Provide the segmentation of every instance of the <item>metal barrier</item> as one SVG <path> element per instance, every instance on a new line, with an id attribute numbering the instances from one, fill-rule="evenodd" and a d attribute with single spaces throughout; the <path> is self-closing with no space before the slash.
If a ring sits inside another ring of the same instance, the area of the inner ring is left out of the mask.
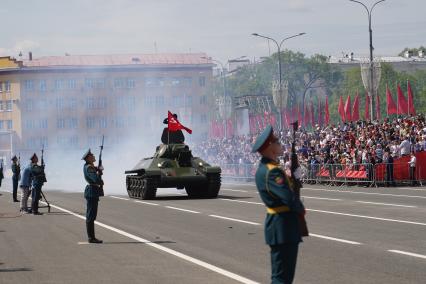
<path id="1" fill-rule="evenodd" d="M 421 165 L 417 165 L 414 174 L 414 179 L 410 178 L 410 172 L 409 163 L 396 163 L 390 164 L 382 163 L 374 165 L 370 163 L 358 164 L 310 164 L 302 163 L 302 182 L 308 184 L 325 184 L 337 186 L 347 185 L 351 184 L 355 185 L 370 186 L 392 186 L 398 184 L 412 185 L 415 184 L 423 184 L 422 170 Z M 224 179 L 242 182 L 253 182 L 258 164 L 221 164 L 222 173 L 221 176 Z"/>

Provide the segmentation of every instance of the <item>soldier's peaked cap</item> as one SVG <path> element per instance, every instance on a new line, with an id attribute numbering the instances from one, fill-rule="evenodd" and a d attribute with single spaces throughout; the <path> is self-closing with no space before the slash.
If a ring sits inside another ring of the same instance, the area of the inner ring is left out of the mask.
<path id="1" fill-rule="evenodd" d="M 82 160 L 84 160 L 89 156 L 91 156 L 89 155 L 93 156 L 93 152 L 92 154 L 90 147 L 88 150 L 89 151 L 86 151 L 82 157 Z"/>
<path id="2" fill-rule="evenodd" d="M 271 125 L 268 125 L 257 138 L 252 148 L 252 153 L 254 153 L 263 150 L 263 149 L 267 142 L 272 138 L 273 134 L 273 129 Z"/>
<path id="3" fill-rule="evenodd" d="M 34 158 L 38 158 L 38 157 L 35 152 L 30 158 L 30 160 L 33 160 Z"/>
<path id="4" fill-rule="evenodd" d="M 12 162 L 13 160 L 17 160 L 18 159 L 16 155 L 15 155 L 11 158 Z"/>

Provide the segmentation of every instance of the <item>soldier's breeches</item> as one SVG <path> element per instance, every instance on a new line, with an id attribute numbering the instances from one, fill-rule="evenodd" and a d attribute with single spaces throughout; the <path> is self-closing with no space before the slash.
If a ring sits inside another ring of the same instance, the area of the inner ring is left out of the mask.
<path id="1" fill-rule="evenodd" d="M 88 223 L 92 223 L 96 220 L 98 208 L 98 201 L 100 201 L 96 198 L 89 198 L 88 200 L 87 198 L 87 203 L 86 218 L 86 222 Z"/>
<path id="2" fill-rule="evenodd" d="M 272 272 L 271 277 L 271 284 L 291 284 L 293 281 L 295 273 L 297 259 L 298 249 L 299 243 L 291 243 L 289 244 L 285 244 L 273 246 L 270 246 L 271 250 L 271 268 Z"/>
<path id="3" fill-rule="evenodd" d="M 39 205 L 39 201 L 41 194 L 41 187 L 37 186 L 33 186 L 32 189 L 32 212 L 38 212 Z"/>
<path id="4" fill-rule="evenodd" d="M 28 208 L 29 189 L 28 187 L 21 187 L 22 192 L 21 201 L 21 209 L 23 210 L 27 210 Z"/>
<path id="5" fill-rule="evenodd" d="M 17 200 L 17 195 L 18 183 L 18 179 L 16 178 L 12 178 L 13 186 L 13 200 Z"/>

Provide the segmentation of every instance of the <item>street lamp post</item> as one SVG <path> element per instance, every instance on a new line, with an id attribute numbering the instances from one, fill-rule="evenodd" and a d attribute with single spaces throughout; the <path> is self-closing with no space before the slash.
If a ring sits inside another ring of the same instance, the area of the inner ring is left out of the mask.
<path id="1" fill-rule="evenodd" d="M 277 45 L 278 53 L 278 62 L 279 80 L 279 84 L 278 88 L 279 94 L 279 102 L 278 106 L 279 118 L 279 129 L 282 130 L 282 78 L 281 59 L 281 55 L 280 57 L 281 51 L 281 47 L 284 41 L 285 41 L 292 38 L 304 35 L 307 33 L 302 32 L 304 33 L 299 33 L 282 39 L 280 43 L 274 39 L 270 37 L 258 34 L 259 33 L 252 33 L 253 36 L 264 38 L 272 41 Z"/>
<path id="2" fill-rule="evenodd" d="M 226 89 L 226 77 L 225 70 L 224 66 L 221 61 L 213 59 L 209 57 L 200 57 L 203 59 L 210 60 L 217 63 L 221 66 L 221 72 L 223 83 L 223 107 L 224 109 L 223 114 L 224 124 L 225 140 L 227 137 L 227 121 L 228 103 L 229 98 L 228 100 Z"/>
<path id="3" fill-rule="evenodd" d="M 370 119 L 374 121 L 374 112 L 373 114 L 375 100 L 374 97 L 374 77 L 373 73 L 374 69 L 373 64 L 373 52 L 374 48 L 372 42 L 372 31 L 371 18 L 372 12 L 375 6 L 380 3 L 385 1 L 387 0 L 381 0 L 376 2 L 372 5 L 370 9 L 363 3 L 359 1 L 355 0 L 349 0 L 349 1 L 357 3 L 363 6 L 367 12 L 369 25 L 369 37 L 370 47 L 369 45 L 370 53 L 370 105 Z"/>

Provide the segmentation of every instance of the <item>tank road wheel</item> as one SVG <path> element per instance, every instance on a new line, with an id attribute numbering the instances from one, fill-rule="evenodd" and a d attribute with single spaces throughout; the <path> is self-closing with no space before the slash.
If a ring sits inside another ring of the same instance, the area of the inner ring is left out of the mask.
<path id="1" fill-rule="evenodd" d="M 207 187 L 205 191 L 204 192 L 204 197 L 207 198 L 217 198 L 221 185 L 221 175 L 219 174 L 210 174 L 208 175 L 207 176 Z"/>
<path id="2" fill-rule="evenodd" d="M 144 178 L 142 179 L 141 194 L 141 198 L 144 200 L 151 199 L 155 199 L 156 193 L 155 181 L 153 179 L 149 178 Z"/>
<path id="3" fill-rule="evenodd" d="M 134 193 L 132 184 L 133 182 L 133 178 L 130 176 L 126 176 L 126 187 L 128 194 L 130 198 L 134 198 Z"/>

